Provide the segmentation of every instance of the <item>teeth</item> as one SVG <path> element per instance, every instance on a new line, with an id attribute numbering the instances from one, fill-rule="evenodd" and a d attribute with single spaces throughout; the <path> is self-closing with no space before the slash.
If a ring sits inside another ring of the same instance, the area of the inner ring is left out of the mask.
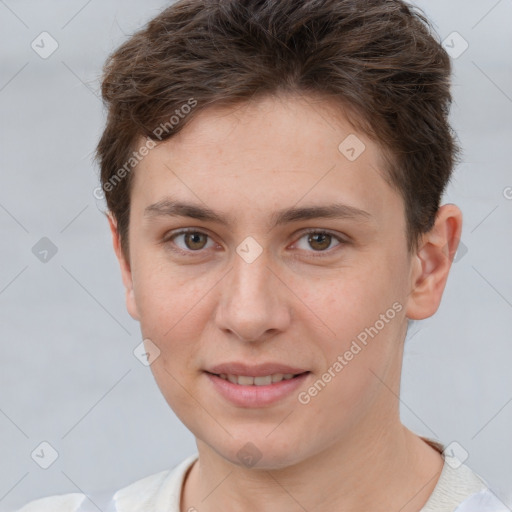
<path id="1" fill-rule="evenodd" d="M 263 385 L 268 385 L 272 383 L 272 376 L 270 375 L 266 376 L 262 376 L 256 377 L 254 379 L 254 383 L 256 386 Z"/>
<path id="2" fill-rule="evenodd" d="M 247 376 L 241 376 L 226 374 L 221 374 L 218 376 L 232 383 L 240 385 L 254 385 L 259 386 L 268 385 L 279 382 L 283 380 L 289 380 L 293 378 L 295 374 L 282 374 L 279 373 L 270 375 L 257 377 Z"/>

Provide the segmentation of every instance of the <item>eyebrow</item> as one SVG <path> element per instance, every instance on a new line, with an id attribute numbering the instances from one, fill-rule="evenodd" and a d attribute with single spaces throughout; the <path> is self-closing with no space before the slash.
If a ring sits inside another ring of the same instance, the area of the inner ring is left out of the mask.
<path id="1" fill-rule="evenodd" d="M 348 205 L 340 203 L 334 203 L 332 204 L 304 207 L 292 207 L 279 210 L 273 213 L 270 220 L 270 229 L 283 224 L 294 222 L 320 218 L 329 219 L 351 219 L 361 221 L 367 220 L 371 218 L 371 214 L 361 209 Z M 157 217 L 188 217 L 204 221 L 214 222 L 228 227 L 233 224 L 233 218 L 224 214 L 215 212 L 209 208 L 196 204 L 179 201 L 168 198 L 165 198 L 145 208 L 143 216 L 152 218 Z"/>

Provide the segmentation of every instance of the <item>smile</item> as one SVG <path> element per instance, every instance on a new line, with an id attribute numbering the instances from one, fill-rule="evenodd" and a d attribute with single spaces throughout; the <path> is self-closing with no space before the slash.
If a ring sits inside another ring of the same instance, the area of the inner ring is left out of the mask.
<path id="1" fill-rule="evenodd" d="M 220 396 L 224 400 L 233 405 L 246 408 L 259 408 L 271 405 L 282 401 L 286 398 L 295 397 L 298 388 L 303 385 L 306 379 L 308 379 L 311 372 L 308 371 L 297 374 L 291 374 L 274 373 L 269 375 L 251 376 L 228 374 L 217 374 L 206 372 L 205 373 L 216 396 Z"/>
<path id="2" fill-rule="evenodd" d="M 279 382 L 283 380 L 289 380 L 296 376 L 296 375 L 289 373 L 290 374 L 274 373 L 276 374 L 255 377 L 229 374 L 220 374 L 219 377 L 230 382 L 234 384 L 249 386 L 251 385 L 260 386 L 268 385 Z"/>

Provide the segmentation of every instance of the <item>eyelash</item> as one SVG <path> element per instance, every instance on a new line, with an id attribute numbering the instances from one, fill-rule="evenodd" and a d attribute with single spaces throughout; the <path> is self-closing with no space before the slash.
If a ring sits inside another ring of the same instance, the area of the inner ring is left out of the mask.
<path id="1" fill-rule="evenodd" d="M 196 228 L 187 228 L 171 233 L 162 240 L 162 243 L 169 246 L 172 251 L 181 255 L 193 257 L 202 252 L 204 250 L 190 251 L 192 250 L 185 251 L 176 247 L 172 240 L 178 236 L 188 233 L 196 233 L 204 235 L 211 239 L 210 235 Z M 334 239 L 338 241 L 339 245 L 333 248 L 322 251 L 306 251 L 311 253 L 310 257 L 314 258 L 331 256 L 333 251 L 336 251 L 336 247 L 349 243 L 346 240 L 328 230 L 314 229 L 309 229 L 302 232 L 297 241 L 301 240 L 305 236 L 309 234 L 325 234 L 329 235 Z"/>

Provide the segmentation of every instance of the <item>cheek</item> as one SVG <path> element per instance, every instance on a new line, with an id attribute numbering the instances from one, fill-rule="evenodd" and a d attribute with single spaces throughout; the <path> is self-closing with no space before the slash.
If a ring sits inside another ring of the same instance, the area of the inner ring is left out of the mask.
<path id="1" fill-rule="evenodd" d="M 330 333 L 334 343 L 343 344 L 343 340 L 347 340 L 357 335 L 360 331 L 369 326 L 379 319 L 379 315 L 385 312 L 395 301 L 400 301 L 402 294 L 396 280 L 390 272 L 390 268 L 376 264 L 340 269 L 337 275 L 327 281 L 311 280 L 300 282 L 300 290 L 297 294 L 310 309 L 326 325 L 325 332 Z"/>
<path id="2" fill-rule="evenodd" d="M 317 412 L 321 414 L 321 404 L 337 404 L 340 411 L 356 409 L 373 396 L 372 388 L 375 392 L 381 385 L 376 375 L 383 375 L 396 360 L 404 321 L 404 309 L 400 289 L 388 267 L 374 266 L 367 266 L 364 272 L 354 272 L 352 268 L 334 282 L 314 289 L 310 287 L 304 290 L 305 302 L 323 322 L 308 335 L 316 341 L 317 347 L 322 355 L 323 368 L 318 368 L 318 376 L 322 382 L 318 382 L 315 389 L 310 389 L 308 394 L 322 394 L 324 398 L 312 400 L 319 408 Z"/>
<path id="3" fill-rule="evenodd" d="M 208 289 L 199 283 L 154 266 L 149 265 L 139 268 L 135 275 L 136 282 L 135 293 L 140 319 L 140 327 L 143 338 L 151 340 L 160 350 L 159 355 L 151 365 L 151 370 L 158 386 L 168 404 L 187 425 L 186 419 L 197 413 L 197 405 L 190 397 L 189 391 L 193 393 L 192 379 L 197 371 L 195 364 L 202 331 L 204 327 L 205 307 L 206 302 L 201 300 Z"/>
<path id="4" fill-rule="evenodd" d="M 192 280 L 187 277 L 186 272 L 172 272 L 163 266 L 147 261 L 143 264 L 139 265 L 133 270 L 135 299 L 139 313 L 142 335 L 156 343 L 165 358 L 170 350 L 175 357 L 192 344 L 186 342 L 198 338 L 201 328 L 199 318 L 204 312 L 204 300 L 209 288 L 208 283 L 204 283 L 202 279 Z"/>

